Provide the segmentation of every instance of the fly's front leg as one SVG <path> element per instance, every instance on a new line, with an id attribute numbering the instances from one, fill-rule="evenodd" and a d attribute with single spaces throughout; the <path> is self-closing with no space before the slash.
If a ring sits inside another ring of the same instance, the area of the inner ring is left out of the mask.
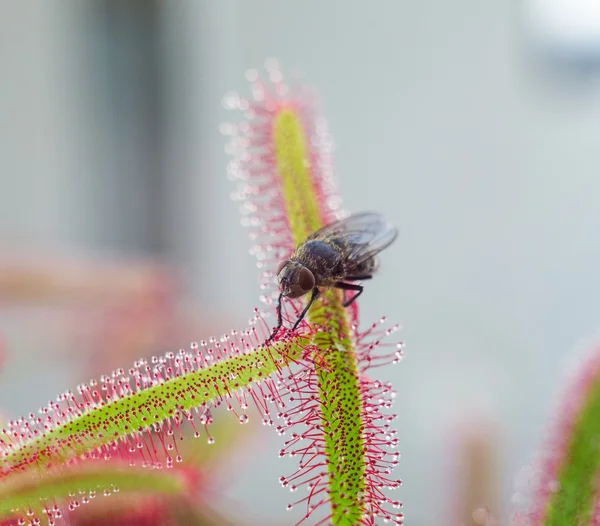
<path id="1" fill-rule="evenodd" d="M 358 291 L 353 297 L 348 300 L 344 301 L 343 307 L 347 307 L 351 305 L 360 295 L 363 292 L 364 288 L 360 285 L 341 282 L 336 282 L 333 286 L 341 290 Z M 360 279 L 365 279 L 364 277 Z"/>
<path id="2" fill-rule="evenodd" d="M 278 300 L 276 311 L 277 309 L 277 313 L 278 319 L 277 325 L 274 329 L 271 335 L 266 342 L 270 342 L 281 327 L 282 325 L 282 313 L 281 311 L 282 307 L 281 300 L 282 302 L 283 293 L 280 293 Z"/>
<path id="3" fill-rule="evenodd" d="M 292 331 L 294 331 L 305 316 L 307 312 L 316 299 L 318 298 L 319 294 L 319 289 L 315 286 L 312 291 L 311 297 L 307 304 L 302 311 L 299 316 L 292 328 Z"/>

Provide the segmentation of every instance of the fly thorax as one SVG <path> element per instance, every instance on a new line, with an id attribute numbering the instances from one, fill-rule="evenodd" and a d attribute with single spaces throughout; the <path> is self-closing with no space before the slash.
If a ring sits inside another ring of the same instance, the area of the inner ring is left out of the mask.
<path id="1" fill-rule="evenodd" d="M 327 274 L 334 270 L 338 265 L 341 259 L 341 248 L 336 244 L 323 240 L 313 240 L 305 243 L 302 253 L 302 262 L 306 264 L 317 275 Z"/>

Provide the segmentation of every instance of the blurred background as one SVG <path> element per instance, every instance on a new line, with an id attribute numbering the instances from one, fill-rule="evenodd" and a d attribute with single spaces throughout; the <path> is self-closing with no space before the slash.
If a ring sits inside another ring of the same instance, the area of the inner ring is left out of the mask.
<path id="1" fill-rule="evenodd" d="M 446 524 L 468 463 L 462 456 L 481 435 L 497 498 L 496 510 L 509 510 L 518 472 L 535 451 L 561 387 L 565 366 L 582 340 L 597 333 L 600 308 L 600 178 L 600 8 L 590 0 L 380 2 L 375 6 L 343 1 L 288 3 L 265 0 L 250 2 L 64 0 L 59 3 L 24 1 L 2 4 L 0 22 L 0 345 L 3 350 L 0 405 L 7 418 L 31 412 L 80 380 L 130 364 L 138 356 L 167 352 L 230 329 L 245 327 L 259 301 L 258 275 L 226 174 L 225 139 L 218 133 L 219 123 L 232 118 L 220 105 L 228 90 L 248 94 L 244 71 L 277 57 L 286 75 L 299 72 L 316 89 L 336 145 L 334 164 L 348 211 L 379 210 L 401 229 L 399 240 L 384 254 L 381 276 L 370 284 L 360 301 L 365 325 L 384 315 L 402 324 L 407 356 L 401 365 L 379 371 L 398 388 L 396 411 L 402 457 L 398 471 L 407 525 Z M 227 482 L 227 496 L 274 524 L 291 523 L 295 515 L 283 511 L 291 497 L 276 481 L 294 467 L 276 457 L 282 439 L 270 429 L 262 429 L 260 453 L 235 452 L 240 474 Z"/>

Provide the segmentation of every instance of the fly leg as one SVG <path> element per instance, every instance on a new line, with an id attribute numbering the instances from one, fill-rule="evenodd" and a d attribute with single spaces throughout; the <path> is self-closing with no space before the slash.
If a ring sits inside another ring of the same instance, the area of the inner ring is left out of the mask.
<path id="1" fill-rule="evenodd" d="M 310 299 L 307 304 L 302 311 L 299 316 L 292 328 L 292 331 L 294 331 L 302 320 L 311 306 L 318 297 L 319 295 L 319 289 L 315 286 L 312 291 L 312 294 Z"/>
<path id="2" fill-rule="evenodd" d="M 352 298 L 343 302 L 343 307 L 347 307 L 353 303 L 360 295 L 363 292 L 364 288 L 360 285 L 341 282 L 336 282 L 334 285 L 335 287 L 345 291 L 349 290 L 350 291 L 358 291 Z M 364 277 L 360 279 L 365 279 Z M 344 278 L 347 279 L 349 278 Z"/>
<path id="3" fill-rule="evenodd" d="M 281 303 L 283 295 L 281 292 L 278 299 L 277 308 L 276 307 L 277 312 L 278 322 L 271 335 L 268 339 L 267 342 L 271 341 L 277 332 L 278 332 L 282 325 L 282 313 L 281 311 L 282 307 Z"/>
<path id="4" fill-rule="evenodd" d="M 337 285 L 336 283 L 335 287 L 345 290 L 356 290 L 359 292 L 349 300 L 344 302 L 343 305 L 345 307 L 349 306 L 361 294 L 363 289 L 362 287 L 358 288 L 342 287 Z M 360 281 L 370 279 L 373 277 L 371 274 L 366 274 L 362 275 L 348 276 L 343 279 L 349 281 Z M 359 287 L 358 285 L 354 285 L 351 287 Z M 342 285 L 350 285 L 346 284 L 342 283 Z"/>

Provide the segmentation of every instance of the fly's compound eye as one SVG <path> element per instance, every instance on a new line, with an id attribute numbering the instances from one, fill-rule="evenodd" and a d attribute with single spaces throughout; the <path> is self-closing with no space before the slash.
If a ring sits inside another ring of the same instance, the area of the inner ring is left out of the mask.
<path id="1" fill-rule="evenodd" d="M 308 268 L 304 267 L 299 271 L 298 280 L 298 284 L 301 289 L 305 292 L 312 290 L 315 286 L 315 278 L 312 272 Z"/>
<path id="2" fill-rule="evenodd" d="M 283 260 L 279 262 L 279 263 L 276 270 L 276 275 L 278 276 L 286 265 L 288 264 L 289 260 Z"/>

